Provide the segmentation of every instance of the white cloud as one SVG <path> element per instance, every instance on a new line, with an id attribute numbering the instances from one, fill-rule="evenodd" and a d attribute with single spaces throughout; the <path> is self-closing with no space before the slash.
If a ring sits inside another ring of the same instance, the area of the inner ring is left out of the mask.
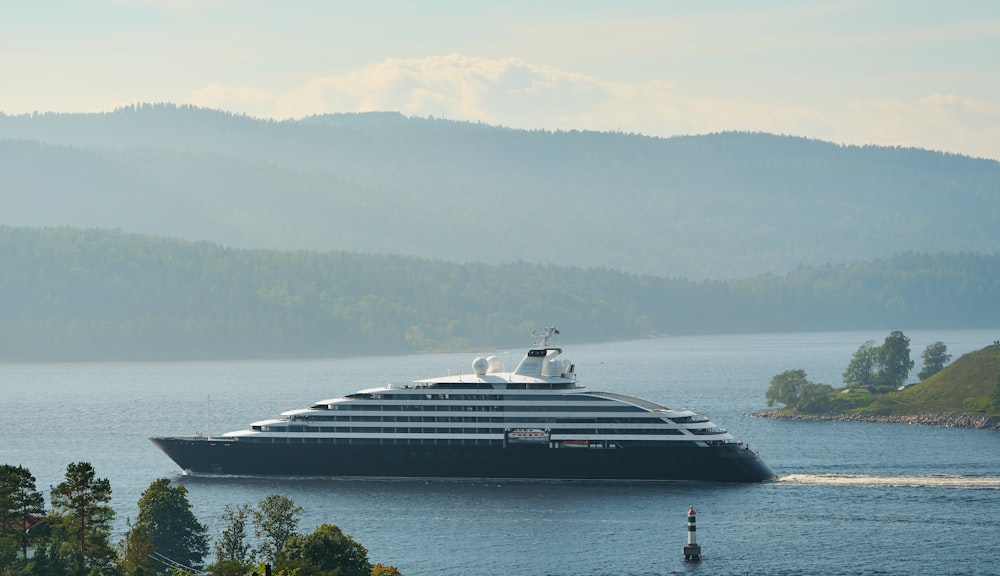
<path id="1" fill-rule="evenodd" d="M 612 130 L 662 136 L 736 130 L 760 131 L 813 137 L 844 143 L 913 146 L 1000 159 L 1000 105 L 994 102 L 964 99 L 952 93 L 935 93 L 913 100 L 858 100 L 825 110 L 790 101 L 760 102 L 732 99 L 700 99 L 689 96 L 670 82 L 656 81 L 641 83 L 606 82 L 588 76 L 511 58 L 487 59 L 452 54 L 415 59 L 390 59 L 340 75 L 313 78 L 286 93 L 270 93 L 254 87 L 211 84 L 188 94 L 185 103 L 278 119 L 337 112 L 396 111 L 415 116 L 432 116 L 522 128 Z"/>
<path id="2" fill-rule="evenodd" d="M 333 112 L 358 112 L 378 110 L 392 110 L 419 116 L 433 115 L 462 120 L 507 123 L 518 117 L 545 127 L 548 118 L 591 108 L 596 105 L 595 99 L 609 98 L 598 82 L 583 75 L 564 72 L 550 67 L 528 64 L 512 58 L 491 60 L 451 54 L 417 59 L 389 59 L 346 74 L 314 78 L 283 94 L 268 94 L 246 87 L 229 87 L 213 84 L 190 93 L 184 102 L 209 107 L 221 107 L 260 116 L 286 118 Z"/>
<path id="3" fill-rule="evenodd" d="M 243 113 L 263 117 L 274 117 L 274 104 L 276 99 L 274 95 L 264 90 L 247 86 L 231 86 L 220 83 L 211 83 L 189 93 L 183 102 L 208 108 L 219 109 L 237 113 Z"/>
<path id="4" fill-rule="evenodd" d="M 955 94 L 935 93 L 911 102 L 890 100 L 876 101 L 859 101 L 852 103 L 841 137 L 845 142 L 849 136 L 855 142 L 859 136 L 869 143 L 887 145 L 913 146 L 1000 159 L 1000 108 L 997 104 L 978 100 L 964 100 Z"/>

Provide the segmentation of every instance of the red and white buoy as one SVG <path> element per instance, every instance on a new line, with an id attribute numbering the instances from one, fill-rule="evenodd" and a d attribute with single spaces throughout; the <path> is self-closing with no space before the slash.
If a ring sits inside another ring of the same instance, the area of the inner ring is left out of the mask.
<path id="1" fill-rule="evenodd" d="M 683 546 L 682 551 L 685 561 L 690 562 L 700 562 L 700 547 L 697 543 L 696 532 L 696 513 L 692 505 L 687 512 L 687 543 Z"/>

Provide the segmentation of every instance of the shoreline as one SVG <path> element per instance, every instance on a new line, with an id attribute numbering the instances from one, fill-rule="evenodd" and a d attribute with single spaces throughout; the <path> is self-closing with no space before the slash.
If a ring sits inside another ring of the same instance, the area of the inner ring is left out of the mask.
<path id="1" fill-rule="evenodd" d="M 817 414 L 783 413 L 776 410 L 762 410 L 745 414 L 752 417 L 807 421 L 867 422 L 891 423 L 977 429 L 1000 431 L 1000 418 L 960 413 L 927 413 L 896 416 L 871 413 L 827 414 Z"/>

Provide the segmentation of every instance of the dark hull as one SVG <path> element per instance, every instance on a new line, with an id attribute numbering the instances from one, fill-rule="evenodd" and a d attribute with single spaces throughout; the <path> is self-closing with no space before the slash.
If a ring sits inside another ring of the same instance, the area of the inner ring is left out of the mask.
<path id="1" fill-rule="evenodd" d="M 153 442 L 187 473 L 204 474 L 272 476 L 541 479 L 616 480 L 687 480 L 733 482 L 757 482 L 772 479 L 776 476 L 752 451 L 736 445 L 698 446 L 633 446 L 617 449 L 594 449 L 585 447 L 511 446 L 401 445 L 315 443 L 266 443 L 204 438 L 151 438 Z"/>

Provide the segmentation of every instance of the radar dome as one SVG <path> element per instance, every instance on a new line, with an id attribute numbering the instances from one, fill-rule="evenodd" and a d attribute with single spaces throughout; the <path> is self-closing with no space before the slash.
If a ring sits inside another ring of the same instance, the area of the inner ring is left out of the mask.
<path id="1" fill-rule="evenodd" d="M 558 376 L 565 377 L 570 365 L 569 359 L 559 358 L 550 358 L 542 365 L 542 375 L 551 377 Z"/>
<path id="2" fill-rule="evenodd" d="M 473 372 L 478 376 L 482 376 L 486 373 L 489 366 L 489 362 L 487 358 L 482 357 L 478 357 L 473 360 L 472 366 Z"/>
<path id="3" fill-rule="evenodd" d="M 492 355 L 487 358 L 488 366 L 488 372 L 491 373 L 501 372 L 503 367 L 501 359 L 498 356 Z"/>

